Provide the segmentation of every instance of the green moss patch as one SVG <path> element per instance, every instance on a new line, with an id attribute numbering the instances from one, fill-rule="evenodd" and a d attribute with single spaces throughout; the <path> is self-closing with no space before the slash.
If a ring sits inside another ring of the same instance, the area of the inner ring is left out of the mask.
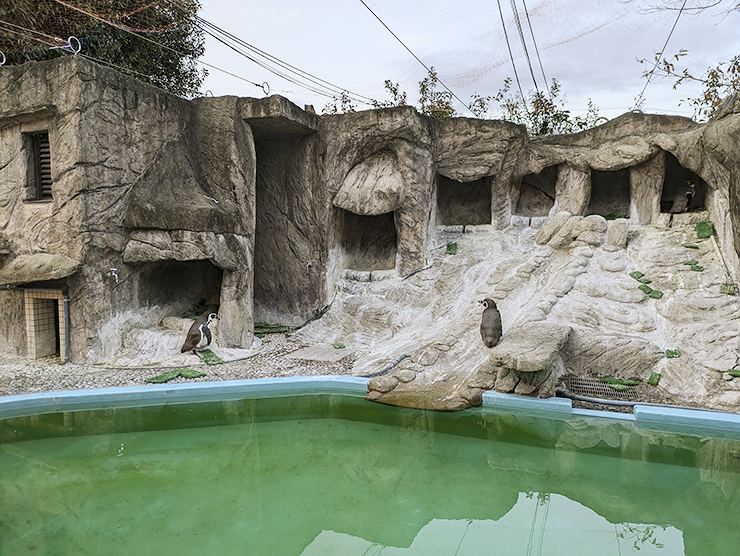
<path id="1" fill-rule="evenodd" d="M 653 290 L 648 294 L 650 298 L 660 299 L 664 295 L 662 291 L 658 290 Z"/>
<path id="2" fill-rule="evenodd" d="M 196 370 L 187 368 L 175 369 L 150 378 L 145 381 L 147 383 L 159 384 L 168 382 L 180 376 L 187 378 L 198 378 L 206 375 L 207 374 Z"/>
<path id="3" fill-rule="evenodd" d="M 723 283 L 720 287 L 720 293 L 726 294 L 733 295 L 738 292 L 738 284 L 736 283 Z"/>
<path id="4" fill-rule="evenodd" d="M 740 377 L 740 369 L 728 369 L 727 371 L 731 376 L 736 377 Z"/>
<path id="5" fill-rule="evenodd" d="M 605 383 L 611 386 L 622 386 L 625 388 L 616 388 L 619 390 L 625 390 L 631 386 L 635 386 L 640 384 L 640 382 L 635 380 L 629 379 L 621 379 L 614 377 L 604 377 L 599 379 L 600 382 Z"/>
<path id="6" fill-rule="evenodd" d="M 334 348 L 338 349 L 342 349 L 346 347 L 342 342 L 336 342 L 332 344 Z"/>
<path id="7" fill-rule="evenodd" d="M 209 365 L 215 365 L 224 363 L 224 361 L 209 349 L 202 350 L 196 350 L 195 352 L 201 360 L 205 363 Z"/>
<path id="8" fill-rule="evenodd" d="M 661 374 L 653 371 L 647 381 L 649 385 L 656 387 L 657 387 L 659 382 L 661 378 Z"/>
<path id="9" fill-rule="evenodd" d="M 677 358 L 681 357 L 681 351 L 677 349 L 673 350 L 669 349 L 665 349 L 665 357 L 668 358 Z"/>
<path id="10" fill-rule="evenodd" d="M 629 385 L 619 384 L 614 384 L 608 383 L 608 387 L 613 389 L 617 391 L 625 391 L 629 389 Z"/>
<path id="11" fill-rule="evenodd" d="M 458 247 L 457 243 L 449 243 L 447 245 L 445 253 L 449 255 L 453 255 L 457 254 L 457 251 Z"/>
<path id="12" fill-rule="evenodd" d="M 699 246 L 695 244 L 683 244 L 683 247 L 691 249 L 699 249 Z"/>
<path id="13" fill-rule="evenodd" d="M 638 271 L 634 271 L 630 273 L 629 272 L 629 276 L 639 281 L 640 279 L 644 277 L 644 275 L 642 272 Z"/>
<path id="14" fill-rule="evenodd" d="M 685 261 L 681 264 L 691 266 L 699 264 L 698 263 L 698 261 L 694 260 L 687 260 L 689 261 Z"/>
<path id="15" fill-rule="evenodd" d="M 714 233 L 713 223 L 708 221 L 703 221 L 696 224 L 697 239 L 703 239 L 711 237 Z"/>
<path id="16" fill-rule="evenodd" d="M 699 265 L 693 265 L 690 267 L 692 271 L 702 272 L 704 269 L 704 267 Z"/>
<path id="17" fill-rule="evenodd" d="M 254 322 L 254 335 L 257 337 L 262 338 L 269 334 L 289 332 L 291 329 L 285 326 L 275 324 L 271 324 L 264 322 Z"/>

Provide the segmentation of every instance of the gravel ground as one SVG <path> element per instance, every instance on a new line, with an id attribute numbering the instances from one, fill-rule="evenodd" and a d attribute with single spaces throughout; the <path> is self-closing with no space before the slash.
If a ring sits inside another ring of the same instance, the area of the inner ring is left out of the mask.
<path id="1" fill-rule="evenodd" d="M 115 368 L 90 365 L 60 364 L 58 359 L 29 360 L 18 358 L 0 358 L 0 396 L 16 395 L 37 392 L 147 385 L 146 380 L 170 369 L 159 367 L 149 367 Z M 308 345 L 298 342 L 283 334 L 274 334 L 263 339 L 263 347 L 257 354 L 247 359 L 216 365 L 197 365 L 188 367 L 204 372 L 206 376 L 194 379 L 176 378 L 166 384 L 292 376 L 333 375 L 349 375 L 356 356 L 351 353 L 340 361 L 333 363 L 295 359 L 283 357 L 287 354 Z"/>

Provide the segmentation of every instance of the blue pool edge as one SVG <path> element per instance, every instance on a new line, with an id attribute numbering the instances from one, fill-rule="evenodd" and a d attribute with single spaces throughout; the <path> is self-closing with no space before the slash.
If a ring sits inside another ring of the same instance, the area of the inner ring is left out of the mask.
<path id="1" fill-rule="evenodd" d="M 23 417 L 31 415 L 81 410 L 122 408 L 232 400 L 247 398 L 264 398 L 314 394 L 337 394 L 364 398 L 367 394 L 367 378 L 347 376 L 321 375 L 188 383 L 45 392 L 0 397 L 0 419 Z M 481 410 L 487 412 L 507 412 L 551 419 L 566 420 L 580 416 L 632 422 L 640 429 L 698 435 L 740 437 L 740 415 L 732 413 L 651 405 L 635 405 L 633 414 L 573 408 L 571 399 L 555 397 L 544 399 L 487 391 L 483 395 Z"/>

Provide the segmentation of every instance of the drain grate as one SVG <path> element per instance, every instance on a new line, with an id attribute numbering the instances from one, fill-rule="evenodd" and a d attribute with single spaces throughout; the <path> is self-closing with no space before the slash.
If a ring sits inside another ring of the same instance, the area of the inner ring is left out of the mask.
<path id="1" fill-rule="evenodd" d="M 591 397 L 632 401 L 639 401 L 639 395 L 634 386 L 630 386 L 627 390 L 619 391 L 609 387 L 609 385 L 593 378 L 569 376 L 565 380 L 565 384 L 569 391 L 574 394 Z"/>

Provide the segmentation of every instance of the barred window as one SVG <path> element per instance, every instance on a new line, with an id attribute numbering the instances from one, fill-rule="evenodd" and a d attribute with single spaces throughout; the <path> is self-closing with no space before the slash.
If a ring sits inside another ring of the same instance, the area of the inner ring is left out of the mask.
<path id="1" fill-rule="evenodd" d="M 28 172 L 27 195 L 27 200 L 46 200 L 52 198 L 51 158 L 49 136 L 48 131 L 27 133 L 24 142 L 28 150 Z"/>

